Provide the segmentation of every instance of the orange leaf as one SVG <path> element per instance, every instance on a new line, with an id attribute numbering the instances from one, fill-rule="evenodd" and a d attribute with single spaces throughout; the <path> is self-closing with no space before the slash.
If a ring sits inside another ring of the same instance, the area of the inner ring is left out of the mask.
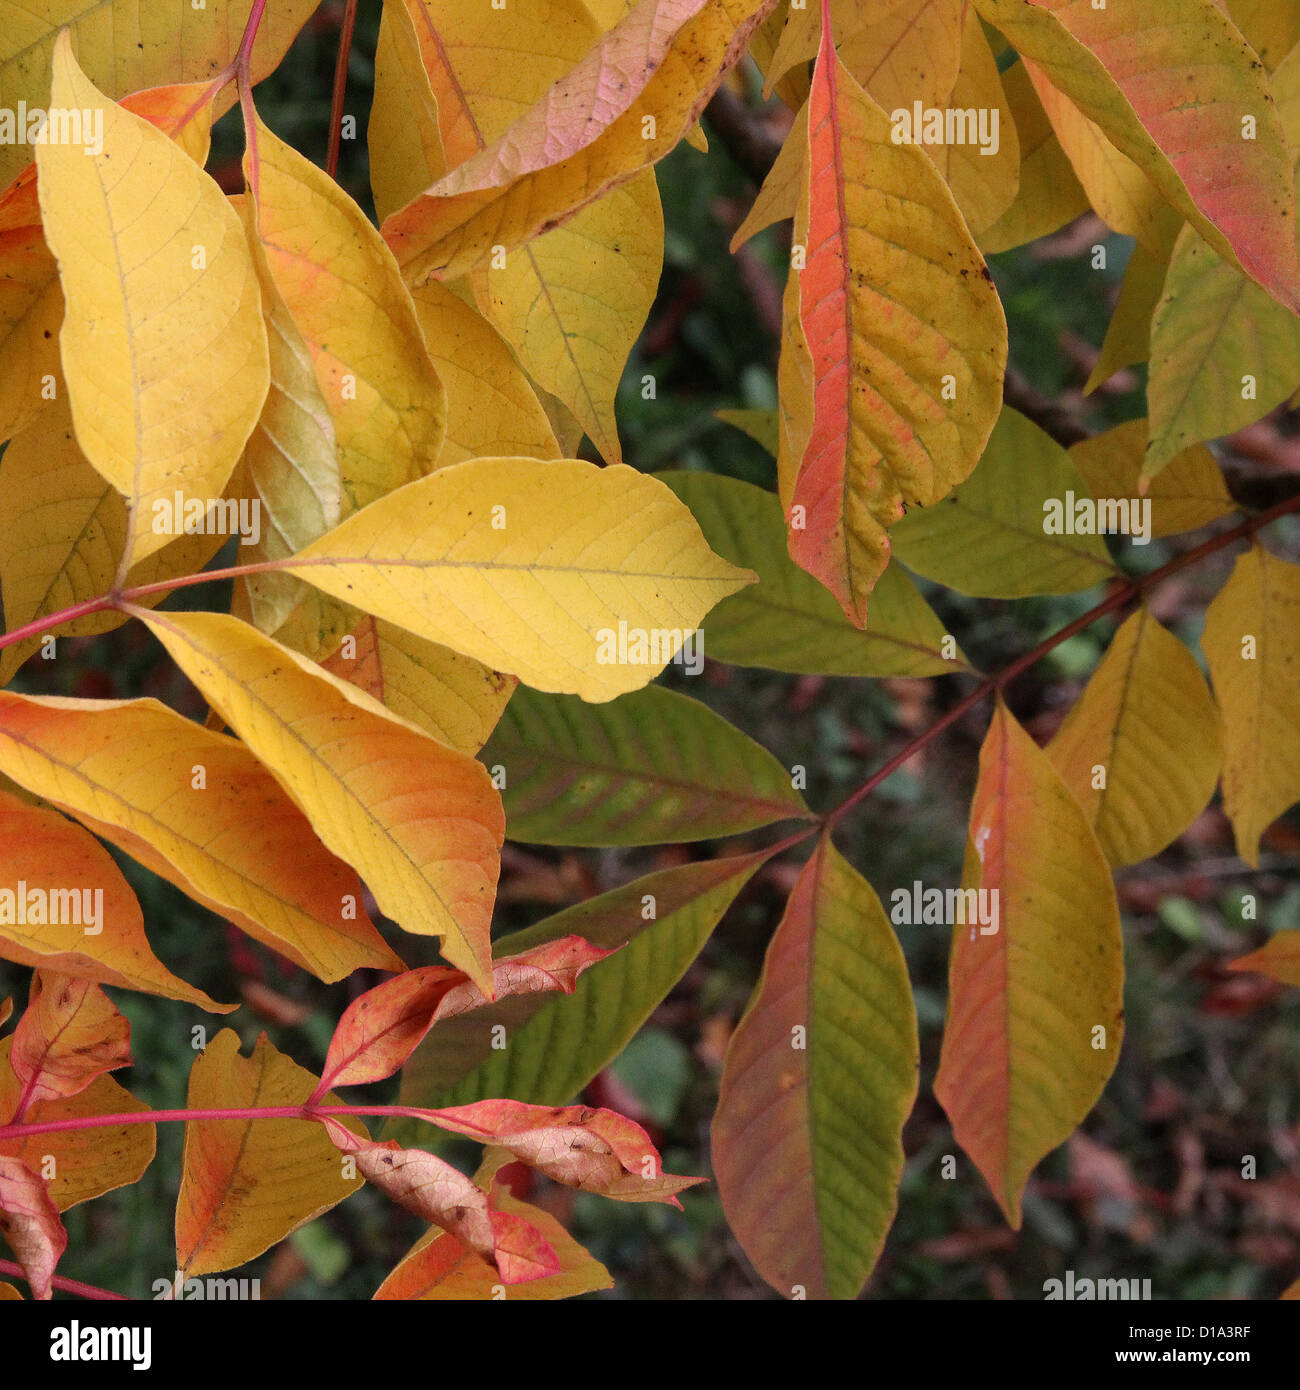
<path id="1" fill-rule="evenodd" d="M 1264 946 L 1228 963 L 1228 969 L 1235 971 L 1249 971 L 1262 973 L 1285 984 L 1300 988 L 1300 930 L 1283 930 L 1277 932 Z"/>
<path id="2" fill-rule="evenodd" d="M 0 769 L 33 793 L 45 797 L 200 902 L 330 983 L 363 966 L 391 970 L 404 968 L 364 913 L 358 876 L 320 844 L 307 819 L 243 743 L 204 729 L 153 700 L 105 701 L 26 697 L 0 690 Z M 66 973 L 85 973 L 60 960 L 45 963 Z M 132 983 L 88 974 L 104 983 Z M 104 870 L 91 882 L 105 884 Z"/>
<path id="3" fill-rule="evenodd" d="M 222 1005 L 173 974 L 155 957 L 146 937 L 141 907 L 113 858 L 91 834 L 48 807 L 34 805 L 0 791 L 0 883 L 18 885 L 12 918 L 27 917 L 34 900 L 48 905 L 39 922 L 0 921 L 0 957 L 68 975 L 183 1000 L 212 1012 L 229 1012 L 235 1005 Z M 15 724 L 6 720 L 6 699 L 21 699 L 0 694 L 0 764 L 6 765 L 5 756 Z M 63 755 L 75 755 L 76 742 L 69 740 Z M 17 912 L 19 893 L 23 897 L 24 913 Z M 55 913 L 64 921 L 45 921 Z"/>
<path id="4" fill-rule="evenodd" d="M 353 1002 L 342 1015 L 330 1044 L 318 1093 L 333 1087 L 359 1085 L 384 1079 L 399 1068 L 436 1022 L 485 1006 L 490 1002 L 464 972 L 446 967 L 434 966 L 408 971 L 371 989 Z M 558 991 L 571 994 L 582 971 L 613 952 L 593 946 L 572 934 L 494 963 L 492 972 L 495 1000 L 544 991 Z"/>
<path id="5" fill-rule="evenodd" d="M 938 170 L 919 145 L 895 143 L 891 120 L 853 78 L 835 52 L 827 18 L 813 79 L 808 134 L 808 174 L 796 220 L 795 242 L 806 246 L 806 263 L 797 281 L 798 320 L 806 348 L 788 333 L 781 356 L 810 357 L 811 429 L 795 452 L 793 479 L 782 479 L 790 522 L 789 554 L 833 593 L 852 622 L 864 627 L 869 595 L 890 557 L 887 527 L 903 516 L 905 503 L 934 504 L 973 470 L 997 419 L 1006 346 L 1006 324 L 987 269 Z M 781 391 L 785 416 L 800 415 L 799 388 Z"/>
<path id="6" fill-rule="evenodd" d="M 70 1097 L 85 1089 L 94 1079 L 105 1072 L 131 1064 L 128 1022 L 96 984 L 76 977 L 38 970 L 33 978 L 28 1006 L 14 1031 L 10 1063 L 23 1088 L 14 1119 L 20 1119 L 33 1101 Z"/>
<path id="7" fill-rule="evenodd" d="M 44 1182 L 18 1158 L 0 1154 L 0 1230 L 22 1265 L 35 1298 L 44 1300 L 52 1298 L 52 1277 L 57 1263 L 67 1244 L 67 1235 Z"/>
<path id="8" fill-rule="evenodd" d="M 705 1179 L 663 1174 L 658 1154 L 643 1128 L 612 1111 L 581 1106 L 553 1108 L 505 1100 L 490 1100 L 437 1111 L 435 1124 L 483 1142 L 501 1145 L 519 1159 L 565 1185 L 627 1201 L 657 1201 L 680 1207 L 674 1194 Z"/>

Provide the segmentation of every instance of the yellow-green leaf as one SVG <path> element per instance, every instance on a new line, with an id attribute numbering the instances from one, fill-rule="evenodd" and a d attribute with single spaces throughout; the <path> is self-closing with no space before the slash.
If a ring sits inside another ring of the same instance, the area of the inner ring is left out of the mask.
<path id="1" fill-rule="evenodd" d="M 391 713 L 368 695 L 229 615 L 171 612 L 164 615 L 140 615 L 201 692 L 306 815 L 324 844 L 362 874 L 381 910 L 409 932 L 440 936 L 443 954 L 490 994 L 489 931 L 504 825 L 500 799 L 483 767 Z"/>
<path id="2" fill-rule="evenodd" d="M 875 1263 L 894 1216 L 903 1165 L 902 1128 L 916 1098 L 919 1055 L 916 1018 L 904 955 L 875 892 L 824 836 L 796 882 L 784 915 L 769 945 L 760 981 L 728 1048 L 711 1138 L 713 1164 L 728 1224 L 762 1277 L 787 1298 L 856 1298 Z"/>
<path id="3" fill-rule="evenodd" d="M 1222 471 L 1210 450 L 1197 444 L 1174 457 L 1149 485 L 1145 495 L 1151 502 L 1151 537 L 1156 538 L 1199 529 L 1237 509 L 1228 491 Z M 1146 457 L 1147 421 L 1137 418 L 1072 445 L 1068 454 L 1096 500 L 1133 499 L 1140 496 L 1142 472 Z"/>
<path id="4" fill-rule="evenodd" d="M 999 701 L 980 756 L 979 779 L 972 804 L 959 912 L 954 912 L 947 1019 L 934 1091 L 952 1123 L 954 1137 L 981 1171 L 1011 1226 L 1019 1229 L 1023 1190 L 1035 1165 L 1074 1131 L 1097 1101 L 1118 1060 L 1123 1030 L 1123 945 L 1118 908 L 1109 866 L 1081 808 L 1044 754 Z M 970 891 L 999 895 L 985 899 L 977 920 Z"/>
<path id="5" fill-rule="evenodd" d="M 1300 743 L 1296 741 L 1297 675 L 1300 670 L 1300 569 L 1255 546 L 1237 558 L 1229 580 L 1208 608 L 1202 642 L 1222 719 L 1224 732 L 1223 806 L 1233 824 L 1238 854 L 1253 867 L 1258 867 L 1259 837 L 1278 816 L 1300 798 Z"/>
<path id="6" fill-rule="evenodd" d="M 1219 717 L 1205 680 L 1189 650 L 1143 608 L 1129 617 L 1119 629 L 1101 663 L 1046 751 L 1060 775 L 1085 812 L 1112 867 L 1121 867 L 1149 859 L 1177 838 L 1207 805 L 1217 785 L 1222 759 Z"/>
<path id="7" fill-rule="evenodd" d="M 268 350 L 257 280 L 238 217 L 211 178 L 178 146 L 149 122 L 109 102 L 79 70 L 65 33 L 55 46 L 50 104 L 102 118 L 102 146 L 46 142 L 37 147 L 38 189 L 45 234 L 58 262 L 66 310 L 59 342 L 78 441 L 92 464 L 131 503 L 129 562 L 144 558 L 168 543 L 172 536 L 157 529 L 156 502 L 171 502 L 175 490 L 204 501 L 220 497 L 261 409 L 269 383 Z"/>
<path id="8" fill-rule="evenodd" d="M 672 472 L 657 475 L 688 505 L 711 548 L 729 562 L 756 572 L 760 581 L 723 600 L 704 620 L 702 643 L 706 656 L 732 664 L 803 673 L 851 676 L 924 676 L 970 669 L 959 647 L 899 564 L 889 564 L 874 589 L 865 630 L 852 625 L 827 590 L 788 558 L 781 507 L 776 496 L 743 481 L 705 472 Z"/>
<path id="9" fill-rule="evenodd" d="M 1062 528 L 1073 524 L 1076 502 L 1088 499 L 1086 486 L 1064 449 L 1032 422 L 1009 407 L 1004 408 L 977 468 L 967 482 L 933 506 L 912 511 L 892 528 L 893 553 L 906 567 L 960 592 L 979 596 L 1008 598 L 1077 591 L 1101 583 L 1116 572 L 1103 541 L 1095 534 L 1070 534 Z M 1045 528 L 1059 520 L 1061 529 L 1053 535 Z"/>
<path id="10" fill-rule="evenodd" d="M 288 563 L 309 582 L 429 641 L 442 643 L 542 689 L 602 700 L 642 686 L 658 674 L 711 607 L 753 578 L 712 554 L 686 508 L 660 483 L 623 465 L 602 468 L 573 459 L 490 458 L 451 465 L 382 499 L 340 525 Z"/>
<path id="11" fill-rule="evenodd" d="M 803 799 L 793 787 L 791 773 L 766 750 L 705 705 L 673 691 L 651 686 L 602 705 L 590 705 L 572 696 L 546 695 L 525 689 L 516 692 L 482 755 L 485 765 L 505 769 L 503 796 L 510 837 L 523 842 L 591 846 L 636 845 L 718 838 L 790 818 L 810 816 Z"/>

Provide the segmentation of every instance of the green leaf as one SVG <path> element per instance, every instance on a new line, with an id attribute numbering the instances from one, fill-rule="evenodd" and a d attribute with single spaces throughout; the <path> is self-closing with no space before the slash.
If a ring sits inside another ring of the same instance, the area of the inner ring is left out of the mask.
<path id="1" fill-rule="evenodd" d="M 577 697 L 548 695 L 524 687 L 517 690 L 481 756 L 489 768 L 502 767 L 506 773 L 503 793 L 509 837 L 520 842 L 596 847 L 653 844 L 706 839 L 741 833 L 777 821 L 810 815 L 787 770 L 771 754 L 702 703 L 660 687 L 648 687 L 596 706 Z"/>
<path id="2" fill-rule="evenodd" d="M 885 569 L 873 592 L 865 631 L 852 626 L 827 589 L 789 559 L 780 502 L 773 494 L 739 480 L 702 472 L 669 472 L 656 475 L 689 507 L 710 546 L 719 555 L 758 573 L 760 582 L 719 603 L 708 615 L 704 627 L 704 651 L 709 657 L 732 664 L 800 673 L 853 676 L 924 676 L 971 669 L 962 654 L 908 576 L 895 564 Z"/>
<path id="3" fill-rule="evenodd" d="M 402 1070 L 401 1104 L 440 1107 L 468 1103 L 490 1097 L 559 1106 L 572 1098 L 622 1050 L 685 972 L 729 906 L 771 851 L 689 864 L 656 872 L 572 907 L 493 943 L 497 959 L 572 933 L 606 949 L 624 947 L 584 972 L 572 995 L 561 999 L 539 994 L 513 997 L 438 1024 L 418 1047 Z M 505 1048 L 493 1050 L 494 1026 L 504 1025 Z M 422 1126 L 418 1138 L 427 1143 L 427 1127 Z M 400 1125 L 390 1130 L 394 1138 L 403 1133 Z"/>
<path id="4" fill-rule="evenodd" d="M 870 1273 L 894 1216 L 903 1164 L 901 1130 L 916 1097 L 919 1048 L 916 1019 L 904 955 L 874 889 L 844 860 L 826 836 L 801 873 L 766 957 L 762 977 L 728 1050 L 712 1137 L 713 1163 L 727 1220 L 760 1274 L 786 1297 L 855 1298 Z"/>
<path id="5" fill-rule="evenodd" d="M 1060 503 L 1068 520 L 1073 511 L 1068 494 L 1087 499 L 1090 492 L 1065 450 L 1028 418 L 1005 407 L 982 458 L 970 478 L 932 508 L 915 508 L 891 528 L 894 556 L 912 570 L 960 592 L 979 597 L 1010 598 L 1077 591 L 1097 585 L 1117 572 L 1102 540 L 1096 535 L 1046 534 L 1047 503 Z"/>

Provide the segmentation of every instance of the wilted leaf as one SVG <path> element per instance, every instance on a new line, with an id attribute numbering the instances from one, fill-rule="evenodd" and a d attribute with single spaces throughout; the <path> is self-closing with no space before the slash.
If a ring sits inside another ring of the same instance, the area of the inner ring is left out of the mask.
<path id="1" fill-rule="evenodd" d="M 41 1178 L 19 1159 L 0 1153 L 0 1232 L 16 1255 L 36 1299 L 45 1300 L 52 1298 L 51 1279 L 58 1261 L 67 1245 L 67 1235 Z"/>

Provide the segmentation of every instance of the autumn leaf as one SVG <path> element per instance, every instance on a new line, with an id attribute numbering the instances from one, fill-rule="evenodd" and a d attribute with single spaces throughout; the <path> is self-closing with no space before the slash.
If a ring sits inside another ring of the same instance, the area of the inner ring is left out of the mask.
<path id="1" fill-rule="evenodd" d="M 72 976 L 37 969 L 34 974 L 28 1004 L 13 1033 L 9 1062 L 22 1088 L 13 1119 L 20 1119 L 32 1103 L 77 1095 L 101 1074 L 131 1064 L 128 1023 L 96 983 Z"/>
<path id="2" fill-rule="evenodd" d="M 418 636 L 451 647 L 540 688 L 600 701 L 645 684 L 662 670 L 679 646 L 663 634 L 690 632 L 713 604 L 750 580 L 750 576 L 712 555 L 686 509 L 661 484 L 623 465 L 601 468 L 579 460 L 476 459 L 440 470 L 376 502 L 285 563 L 312 584 Z M 619 632 L 644 633 L 645 653 L 619 649 Z"/>
<path id="3" fill-rule="evenodd" d="M 1118 907 L 1108 864 L 1083 812 L 1050 762 L 999 700 L 981 755 L 962 879 L 961 917 L 954 915 L 947 1018 L 934 1093 L 952 1121 L 954 1137 L 981 1171 L 1011 1227 L 1020 1228 L 1022 1196 L 1030 1173 L 1042 1157 L 1072 1134 L 1095 1103 L 1115 1067 L 1122 1037 L 1123 948 Z M 995 893 L 977 917 L 974 895 Z"/>
<path id="4" fill-rule="evenodd" d="M 518 1159 L 564 1185 L 630 1202 L 663 1202 L 679 1208 L 675 1193 L 705 1180 L 663 1173 L 660 1158 L 643 1127 L 609 1110 L 578 1105 L 556 1108 L 526 1104 L 511 1100 L 490 1100 L 438 1111 L 435 1122 L 442 1128 L 506 1149 Z"/>
<path id="5" fill-rule="evenodd" d="M 741 57 L 751 34 L 776 4 L 776 0 L 707 0 L 699 13 L 679 30 L 660 65 L 635 101 L 597 138 L 567 158 L 516 180 L 506 188 L 467 192 L 454 198 L 434 198 L 426 192 L 384 222 L 383 232 L 402 265 L 408 283 L 418 284 L 431 277 L 450 279 L 484 263 L 492 246 L 501 245 L 508 251 L 557 226 L 670 152 L 692 127 L 727 70 Z M 473 153 L 473 147 L 457 146 L 444 133 L 444 149 L 453 165 Z"/>
<path id="6" fill-rule="evenodd" d="M 338 651 L 321 663 L 325 670 L 356 685 L 395 714 L 427 731 L 441 742 L 466 753 L 477 753 L 487 740 L 517 686 L 516 679 L 486 667 L 482 663 L 440 645 L 426 641 L 391 624 L 366 616 Z"/>
<path id="7" fill-rule="evenodd" d="M 427 967 L 408 971 L 367 991 L 349 1005 L 340 1019 L 330 1043 L 317 1093 L 339 1086 L 361 1085 L 384 1079 L 398 1070 L 432 1027 L 440 1021 L 483 1008 L 491 1002 L 552 990 L 571 995 L 581 972 L 612 953 L 570 935 L 507 958 L 497 957 L 492 966 L 493 997 L 487 999 L 464 972 L 443 967 Z"/>
<path id="8" fill-rule="evenodd" d="M 482 766 L 392 714 L 366 694 L 228 615 L 168 612 L 165 616 L 139 614 L 168 652 L 306 816 L 325 846 L 362 873 L 382 911 L 410 932 L 439 936 L 445 957 L 489 990 L 489 931 L 504 825 L 499 796 Z"/>
<path id="9" fill-rule="evenodd" d="M 1099 127 L 1113 145 L 1134 162 L 1219 254 L 1238 265 L 1281 303 L 1300 312 L 1300 274 L 1295 245 L 1295 197 L 1285 140 L 1249 45 L 1212 0 L 1151 0 L 1099 10 L 1086 0 L 975 0 L 977 11 Z"/>
<path id="10" fill-rule="evenodd" d="M 590 705 L 574 696 L 543 695 L 526 689 L 516 692 L 482 755 L 485 764 L 505 770 L 503 797 L 511 839 L 527 842 L 575 845 L 647 844 L 722 837 L 793 817 L 807 819 L 811 816 L 788 771 L 768 752 L 706 706 L 674 691 L 650 686 L 603 705 Z"/>
<path id="11" fill-rule="evenodd" d="M 894 143 L 890 119 L 859 86 L 836 55 L 826 27 L 815 70 L 809 120 L 808 179 L 796 218 L 795 242 L 808 248 L 794 294 L 812 383 L 808 436 L 792 457 L 793 472 L 784 482 L 791 556 L 831 590 L 852 622 L 864 627 L 870 593 L 889 560 L 888 530 L 910 504 L 932 505 L 972 471 L 997 418 L 998 388 L 1006 356 L 1006 324 L 983 262 L 943 181 L 919 146 Z M 801 346 L 787 336 L 781 352 L 802 356 Z"/>
<path id="12" fill-rule="evenodd" d="M 22 1160 L 33 1172 L 48 1173 L 48 1194 L 58 1210 L 63 1211 L 139 1180 L 154 1158 L 156 1125 L 150 1123 L 128 1123 L 30 1133 L 23 1137 L 0 1140 L 0 1153 Z M 25 1124 L 57 1123 L 145 1111 L 150 1108 L 107 1075 L 100 1075 L 75 1096 L 32 1102 L 23 1118 Z M 13 1039 L 0 1040 L 0 1122 L 15 1114 L 20 1100 L 20 1084 L 7 1060 Z"/>
<path id="13" fill-rule="evenodd" d="M 66 32 L 55 44 L 51 104 L 102 118 L 102 146 L 47 142 L 37 146 L 38 190 L 46 237 L 57 260 L 66 309 L 59 342 L 78 441 L 93 465 L 131 504 L 131 534 L 123 567 L 158 550 L 178 531 L 161 525 L 157 502 L 171 508 L 176 491 L 205 503 L 220 497 L 261 409 L 269 381 L 267 344 L 256 277 L 238 219 L 213 180 L 180 148 L 146 120 L 110 103 L 77 68 Z"/>
<path id="14" fill-rule="evenodd" d="M 417 1242 L 380 1285 L 373 1298 L 380 1300 L 488 1300 L 497 1296 L 498 1279 L 491 1267 L 457 1236 L 434 1227 Z M 515 1198 L 503 1187 L 493 1188 L 489 1199 L 493 1213 L 522 1219 L 551 1249 L 556 1267 L 553 1272 L 510 1286 L 509 1300 L 539 1301 L 565 1298 L 614 1287 L 614 1282 L 605 1267 L 574 1241 L 555 1218 L 541 1208 Z"/>
<path id="15" fill-rule="evenodd" d="M 1218 712 L 1197 663 L 1187 648 L 1143 608 L 1124 622 L 1086 688 L 1045 751 L 1086 815 L 1112 867 L 1138 863 L 1164 850 L 1204 810 L 1218 782 L 1222 756 Z"/>
<path id="16" fill-rule="evenodd" d="M 205 730 L 153 700 L 107 701 L 36 699 L 0 691 L 0 771 L 67 812 L 208 907 L 325 980 L 336 980 L 362 966 L 398 970 L 402 964 L 378 934 L 360 903 L 360 880 L 318 842 L 307 819 L 242 743 Z M 126 959 L 138 973 L 142 958 L 128 931 Z M 70 974 L 82 971 L 61 958 L 42 962 Z M 96 867 L 92 884 L 104 884 L 103 870 Z M 104 984 L 125 982 L 95 974 Z"/>
<path id="17" fill-rule="evenodd" d="M 538 994 L 509 998 L 465 1016 L 447 1020 L 427 1036 L 403 1068 L 400 1098 L 402 1104 L 442 1107 L 499 1095 L 554 1106 L 570 1100 L 618 1055 L 687 970 L 728 908 L 772 851 L 691 863 L 653 873 L 555 914 L 529 928 L 497 939 L 498 955 L 516 955 L 572 934 L 616 953 L 596 964 L 578 981 L 571 999 Z"/>
<path id="18" fill-rule="evenodd" d="M 1300 930 L 1283 930 L 1275 933 L 1263 947 L 1227 963 L 1227 969 L 1235 971 L 1249 971 L 1263 973 L 1284 984 L 1300 988 Z"/>
<path id="19" fill-rule="evenodd" d="M 235 1005 L 221 1005 L 170 972 L 155 956 L 146 938 L 141 907 L 114 860 L 90 833 L 50 808 L 29 804 L 7 793 L 0 793 L 0 876 L 15 898 L 0 925 L 0 957 L 85 981 L 112 984 L 179 999 L 212 1012 L 229 1012 Z M 0 710 L 0 762 L 20 745 L 12 745 L 14 697 L 5 695 Z M 18 895 L 24 898 L 20 913 Z"/>
<path id="20" fill-rule="evenodd" d="M 0 1153 L 0 1232 L 18 1258 L 35 1298 L 46 1301 L 52 1297 L 51 1279 L 58 1261 L 67 1246 L 67 1234 L 42 1179 L 18 1158 Z"/>
<path id="21" fill-rule="evenodd" d="M 1293 735 L 1295 720 L 1295 673 L 1300 661 L 1300 569 L 1255 546 L 1236 559 L 1230 578 L 1208 608 L 1202 642 L 1223 723 L 1224 741 L 1223 796 L 1225 810 L 1233 825 L 1238 855 L 1257 869 L 1259 839 L 1272 821 L 1300 797 L 1300 750 Z"/>
<path id="22" fill-rule="evenodd" d="M 315 1120 L 197 1118 L 186 1121 L 181 1180 L 175 1220 L 177 1270 L 185 1276 L 200 1276 L 246 1263 L 358 1189 L 362 1179 L 346 1175 L 336 1148 Z M 187 1101 L 189 1109 L 226 1109 L 301 1106 L 312 1095 L 317 1079 L 274 1048 L 262 1033 L 250 1058 L 241 1057 L 239 1035 L 226 1028 L 209 1041 L 191 1069 Z M 335 1120 L 336 1127 L 364 1139 L 366 1131 L 357 1119 Z"/>
<path id="23" fill-rule="evenodd" d="M 876 894 L 823 836 L 795 884 L 787 908 L 767 951 L 762 976 L 728 1047 L 711 1141 L 714 1168 L 728 1223 L 763 1278 L 786 1297 L 855 1298 L 870 1273 L 894 1216 L 903 1161 L 901 1130 L 915 1098 L 919 1058 L 916 1021 L 903 953 Z"/>

